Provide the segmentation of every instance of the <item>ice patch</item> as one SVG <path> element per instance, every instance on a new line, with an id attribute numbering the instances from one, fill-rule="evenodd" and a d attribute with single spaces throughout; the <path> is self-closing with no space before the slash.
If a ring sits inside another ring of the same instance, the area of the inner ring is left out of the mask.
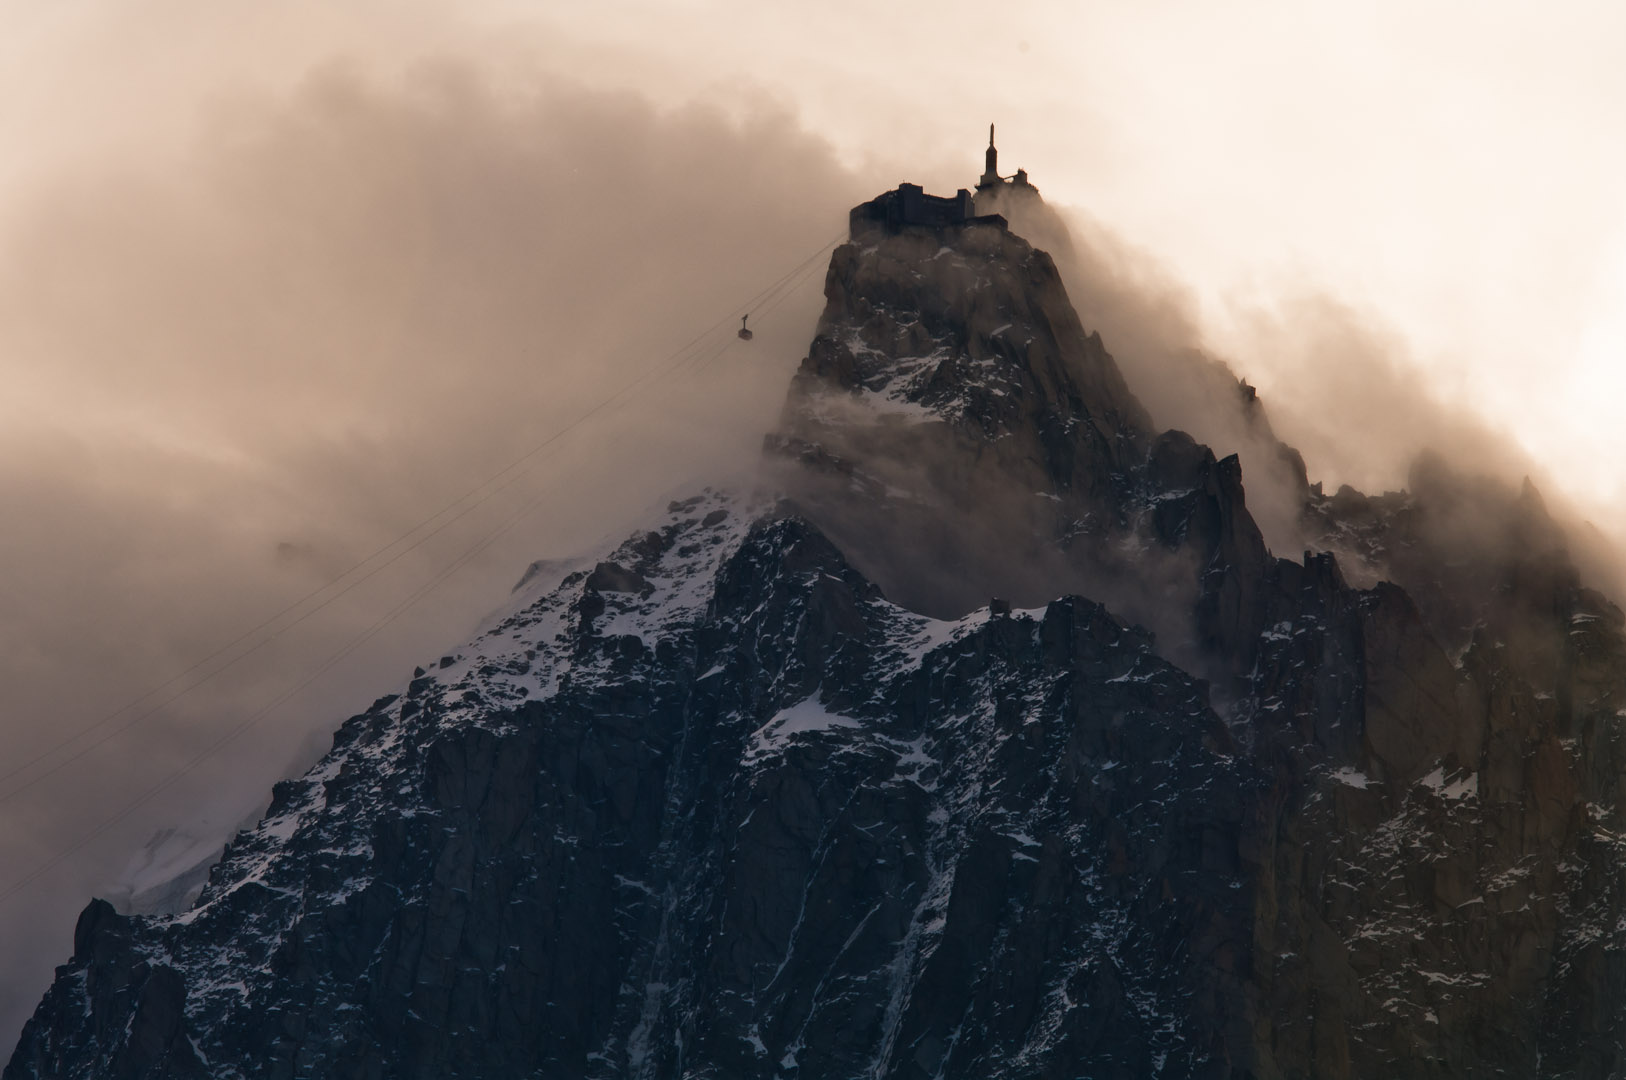
<path id="1" fill-rule="evenodd" d="M 904 643 L 905 670 L 919 665 L 926 654 L 987 622 L 991 613 L 985 608 L 971 613 L 958 620 L 940 620 L 925 618 L 920 619 L 917 631 Z"/>
<path id="2" fill-rule="evenodd" d="M 1461 778 L 1447 782 L 1443 767 L 1438 767 L 1421 779 L 1419 783 L 1435 791 L 1442 799 L 1457 800 L 1472 796 L 1477 797 L 1478 789 L 1478 778 L 1476 773 L 1469 773 Z"/>
<path id="3" fill-rule="evenodd" d="M 1331 773 L 1331 779 L 1347 786 L 1365 790 L 1371 781 L 1366 775 L 1350 766 L 1343 766 Z"/>
<path id="4" fill-rule="evenodd" d="M 754 760 L 773 753 L 781 752 L 792 736 L 841 728 L 857 729 L 863 726 L 859 721 L 830 711 L 813 696 L 780 711 L 752 734 L 746 754 L 746 760 Z"/>

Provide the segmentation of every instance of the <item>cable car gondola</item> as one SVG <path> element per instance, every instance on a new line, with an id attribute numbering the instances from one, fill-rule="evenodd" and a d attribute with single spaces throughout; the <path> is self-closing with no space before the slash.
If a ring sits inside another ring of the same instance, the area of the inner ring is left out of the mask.
<path id="1" fill-rule="evenodd" d="M 742 325 L 737 334 L 740 340 L 750 341 L 754 336 L 752 331 L 745 326 L 749 316 L 748 315 L 742 316 Z"/>

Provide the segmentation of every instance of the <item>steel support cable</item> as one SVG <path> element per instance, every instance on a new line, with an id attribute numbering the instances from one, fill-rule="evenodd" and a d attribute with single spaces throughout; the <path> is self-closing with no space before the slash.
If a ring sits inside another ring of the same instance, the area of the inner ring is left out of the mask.
<path id="1" fill-rule="evenodd" d="M 517 470 L 536 455 L 657 375 L 669 374 L 699 356 L 703 350 L 687 356 L 698 344 L 738 315 L 777 293 L 792 278 L 801 274 L 840 239 L 840 233 L 786 273 L 722 317 L 608 397 L 451 502 L 321 586 L 288 605 L 181 672 L 0 775 L 0 783 L 13 778 L 69 746 L 226 653 L 361 569 L 466 501 L 474 499 L 433 529 L 300 615 L 198 679 L 19 786 L 0 795 L 0 806 L 30 789 L 201 686 L 324 609 L 422 545 L 523 477 Z M 478 493 L 498 480 L 503 482 L 483 494 Z"/>
<path id="2" fill-rule="evenodd" d="M 839 243 L 845 235 L 845 231 L 830 240 L 772 286 L 752 300 L 750 314 L 754 315 L 774 309 L 788 293 L 801 285 L 808 275 L 818 268 L 818 260 L 821 256 Z M 679 365 L 662 377 L 667 379 L 701 369 L 719 354 L 715 353 L 704 361 L 699 360 L 700 353 L 696 352 L 684 363 Z"/>
<path id="3" fill-rule="evenodd" d="M 545 500 L 545 494 L 539 494 L 514 511 L 503 523 L 465 550 L 459 557 L 343 647 L 298 684 L 238 724 L 65 849 L 61 850 L 0 892 L 0 904 L 7 901 L 77 852 L 81 851 L 241 735 L 261 719 L 286 703 L 366 643 L 511 529 Z M 548 440 L 552 442 L 631 391 L 660 369 L 655 366 Z M 806 265 L 840 240 L 839 235 L 775 284 L 781 284 L 799 272 L 805 273 Z M 667 359 L 680 356 L 722 324 L 731 321 L 732 316 L 721 319 Z M 134 724 L 115 731 L 53 769 L 53 773 Z M 734 345 L 733 339 L 727 340 L 705 361 L 709 363 Z M 741 307 L 757 303 L 775 287 L 768 287 Z M 37 782 L 41 777 L 0 798 L 0 803 Z"/>
<path id="4" fill-rule="evenodd" d="M 801 279 L 790 284 L 770 301 L 765 301 L 756 314 L 765 317 L 788 299 L 811 278 L 811 267 L 802 272 Z M 707 370 L 724 350 L 720 350 L 703 360 L 695 361 L 690 369 L 696 372 Z"/>
<path id="5" fill-rule="evenodd" d="M 0 892 L 0 904 L 5 903 L 35 881 L 121 823 L 132 813 L 172 786 L 264 718 L 292 699 L 370 640 L 512 529 L 546 500 L 546 492 L 535 496 L 509 515 L 500 525 L 485 534 L 427 582 L 345 644 L 305 678 L 271 702 L 241 721 L 187 761 L 141 793 L 68 847 L 57 852 Z M 734 345 L 729 339 L 713 355 L 719 355 Z"/>

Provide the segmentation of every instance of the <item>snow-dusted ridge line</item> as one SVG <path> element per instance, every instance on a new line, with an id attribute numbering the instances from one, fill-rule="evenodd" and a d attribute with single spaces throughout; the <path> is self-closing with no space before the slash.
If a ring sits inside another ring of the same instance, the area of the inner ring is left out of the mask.
<path id="1" fill-rule="evenodd" d="M 774 504 L 762 494 L 710 490 L 671 505 L 622 544 L 573 559 L 562 582 L 521 590 L 505 609 L 486 619 L 486 630 L 428 670 L 421 668 L 404 692 L 381 700 L 369 714 L 352 720 L 335 738 L 335 749 L 301 777 L 278 785 L 279 793 L 266 817 L 234 839 L 196 904 L 172 920 L 181 927 L 206 919 L 219 904 L 247 886 L 282 892 L 272 872 L 299 841 L 348 858 L 356 872 L 326 898 L 333 902 L 368 886 L 371 849 L 366 837 L 326 814 L 325 788 L 345 777 L 364 777 L 383 813 L 387 794 L 398 794 L 415 784 L 417 761 L 400 753 L 426 724 L 475 726 L 501 720 L 511 708 L 529 700 L 545 700 L 558 692 L 559 682 L 583 661 L 566 648 L 566 633 L 579 621 L 593 566 L 634 555 L 639 541 L 653 531 L 673 529 L 696 534 L 700 543 L 676 546 L 659 564 L 662 572 L 647 575 L 648 595 L 602 590 L 606 613 L 590 622 L 600 636 L 658 637 L 705 611 L 711 578 L 721 561 L 736 549 L 755 519 Z M 243 954 L 190 957 L 188 966 L 204 977 L 188 1001 L 191 1012 L 207 1010 L 218 993 L 227 991 L 246 997 L 253 983 L 271 978 L 265 961 L 245 969 Z M 287 931 L 299 908 L 297 904 L 263 936 L 268 943 Z M 449 712 L 425 708 L 427 701 L 456 702 L 459 707 Z M 366 734 L 356 730 L 366 720 Z"/>
<path id="2" fill-rule="evenodd" d="M 366 889 L 372 878 L 367 868 L 373 853 L 367 836 L 326 812 L 326 786 L 359 777 L 381 812 L 416 782 L 417 759 L 403 754 L 427 724 L 467 727 L 509 723 L 510 710 L 528 701 L 546 702 L 558 693 L 562 679 L 594 675 L 601 662 L 573 648 L 573 636 L 586 629 L 594 640 L 636 639 L 646 650 L 687 629 L 705 614 L 720 564 L 736 552 L 753 526 L 772 515 L 778 502 L 768 493 L 709 490 L 671 504 L 620 544 L 551 564 L 564 578 L 553 584 L 527 582 L 469 643 L 419 671 L 401 693 L 386 698 L 336 736 L 335 749 L 304 775 L 278 786 L 279 795 L 263 820 L 234 839 L 196 904 L 172 919 L 177 927 L 197 923 L 245 887 L 285 896 L 287 914 L 264 928 L 267 946 L 289 931 L 300 908 L 297 882 L 279 882 L 275 870 L 302 844 L 347 860 L 355 871 L 323 898 L 332 904 Z M 271 979 L 268 948 L 258 964 L 246 967 L 242 953 L 153 957 L 156 962 L 183 963 L 200 977 L 188 1005 L 195 1015 L 214 1009 L 221 993 L 242 1001 Z M 776 712 L 742 747 L 742 765 L 758 764 L 797 740 L 822 733 L 862 732 L 862 721 L 831 712 L 814 696 Z M 986 608 L 957 620 L 934 620 L 878 600 L 897 628 L 896 670 L 918 669 L 929 653 L 952 644 L 988 622 Z M 924 740 L 904 741 L 877 736 L 874 743 L 896 755 L 899 779 L 934 786 L 921 772 L 934 764 Z M 681 539 L 651 564 L 641 550 L 645 536 L 676 529 Z M 636 582 L 594 582 L 596 567 L 643 565 Z M 589 592 L 602 603 L 602 611 L 584 614 L 583 603 Z M 455 709 L 432 708 L 434 702 L 457 704 Z"/>
<path id="3" fill-rule="evenodd" d="M 404 691 L 344 725 L 330 754 L 304 776 L 281 784 L 266 818 L 236 839 L 197 905 L 171 922 L 179 931 L 243 909 L 243 890 L 256 890 L 254 937 L 231 949 L 190 945 L 184 934 L 149 959 L 188 971 L 187 1014 L 203 1027 L 276 994 L 277 960 L 308 911 L 344 909 L 375 887 L 376 822 L 421 815 L 424 747 L 454 731 L 509 731 L 522 704 L 549 704 L 566 684 L 614 685 L 621 649 L 650 655 L 686 639 L 709 615 L 722 566 L 737 554 L 753 528 L 784 529 L 773 500 L 710 491 L 676 503 L 624 543 L 581 560 L 551 589 L 524 590 L 469 643 L 416 674 Z M 990 685 L 965 710 L 935 721 L 939 732 L 903 737 L 875 724 L 880 702 L 858 700 L 850 707 L 829 704 L 820 689 L 779 706 L 743 732 L 737 749 L 739 774 L 749 785 L 785 767 L 786 755 L 822 742 L 834 753 L 877 763 L 876 781 L 947 801 L 930 821 L 944 871 L 913 907 L 920 926 L 907 935 L 888 977 L 912 981 L 933 954 L 945 926 L 941 908 L 954 881 L 953 863 L 969 840 L 965 820 L 984 816 L 1011 846 L 1013 862 L 1036 867 L 1044 857 L 1043 826 L 1015 812 L 983 805 L 1000 786 L 992 777 L 997 748 L 1010 740 Z M 995 615 L 985 608 L 956 620 L 936 620 L 909 612 L 875 595 L 862 601 L 885 633 L 872 658 L 880 682 L 891 682 L 950 668 L 970 635 L 986 634 L 995 618 L 1024 640 L 1036 642 L 1049 608 Z M 671 979 L 652 977 L 639 1004 L 636 1031 L 645 1039 L 663 1019 Z M 943 733 L 988 747 L 979 761 L 959 761 L 954 768 L 971 772 L 945 787 Z M 621 877 L 624 887 L 665 908 L 676 901 L 649 880 Z M 319 890 L 298 875 L 313 854 L 334 870 Z M 727 671 L 726 662 L 690 674 L 697 686 Z M 345 814 L 332 812 L 330 789 L 346 791 Z M 1046 690 L 1034 689 L 1028 708 L 1039 710 Z M 1153 994 L 1144 1003 L 1162 1014 L 1169 1007 Z M 644 1061 L 654 1047 L 626 1045 Z M 755 1053 L 750 1029 L 737 1035 Z M 865 927 L 848 931 L 850 946 Z"/>

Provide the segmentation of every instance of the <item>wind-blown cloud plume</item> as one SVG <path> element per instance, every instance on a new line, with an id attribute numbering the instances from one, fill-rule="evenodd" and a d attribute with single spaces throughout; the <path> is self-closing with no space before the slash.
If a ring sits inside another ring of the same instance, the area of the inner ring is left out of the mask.
<path id="1" fill-rule="evenodd" d="M 338 668 L 8 902 L 0 927 L 0 1027 L 14 1030 L 68 943 L 72 917 L 90 893 L 106 892 L 145 835 L 170 822 L 219 836 L 256 805 L 272 779 L 317 748 L 331 726 L 462 634 L 533 558 L 567 553 L 615 528 L 673 486 L 736 474 L 769 426 L 817 305 L 822 258 L 768 299 L 748 349 L 718 320 L 834 239 L 863 187 L 785 113 L 761 106 L 736 119 L 702 109 L 661 110 L 634 96 L 597 93 L 539 75 L 525 87 L 493 86 L 476 62 L 442 58 L 386 79 L 339 59 L 320 65 L 289 94 L 238 95 L 215 108 L 180 158 L 120 154 L 66 164 L 4 207 L 0 270 L 0 364 L 9 389 L 0 436 L 0 496 L 7 508 L 0 628 L 5 695 L 0 732 L 8 772 L 163 681 L 385 545 L 595 408 L 588 423 L 529 459 L 489 501 L 225 673 L 74 761 L 66 759 L 210 670 L 209 665 L 0 784 L 0 888 L 65 849 L 299 681 L 531 500 L 534 510 Z M 712 326 L 689 353 L 675 350 Z"/>

